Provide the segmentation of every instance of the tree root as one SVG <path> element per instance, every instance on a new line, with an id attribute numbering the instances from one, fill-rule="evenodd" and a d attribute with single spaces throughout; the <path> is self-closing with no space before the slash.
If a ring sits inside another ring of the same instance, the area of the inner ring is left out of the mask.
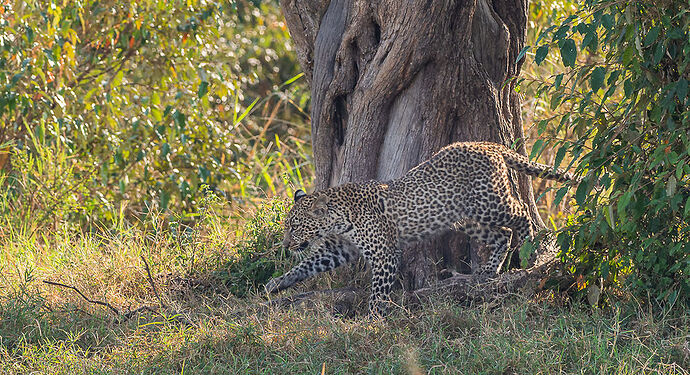
<path id="1" fill-rule="evenodd" d="M 497 302 L 506 297 L 518 293 L 532 295 L 544 289 L 547 281 L 567 282 L 567 277 L 560 276 L 559 269 L 560 262 L 553 258 L 528 269 L 509 271 L 487 281 L 478 281 L 473 275 L 453 273 L 451 277 L 441 280 L 430 286 L 402 293 L 402 305 L 408 308 L 418 308 L 423 304 L 438 296 L 447 296 L 459 302 Z M 364 290 L 352 287 L 344 288 L 306 292 L 271 300 L 264 305 L 268 307 L 290 308 L 301 307 L 310 307 L 322 301 L 326 297 L 333 306 L 333 312 L 337 315 L 352 316 L 360 306 L 367 306 L 361 301 L 366 301 L 366 294 Z"/>

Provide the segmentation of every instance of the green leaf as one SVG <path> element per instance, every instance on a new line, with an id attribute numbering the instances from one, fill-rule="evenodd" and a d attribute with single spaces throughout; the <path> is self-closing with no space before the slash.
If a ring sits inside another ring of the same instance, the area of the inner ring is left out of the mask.
<path id="1" fill-rule="evenodd" d="M 573 39 L 568 38 L 564 41 L 560 47 L 560 51 L 563 63 L 567 67 L 574 67 L 576 59 L 577 53 L 577 48 L 575 43 Z"/>
<path id="2" fill-rule="evenodd" d="M 688 91 L 688 81 L 683 78 L 680 78 L 676 85 L 676 94 L 679 100 L 683 103 L 687 95 Z"/>
<path id="3" fill-rule="evenodd" d="M 604 212 L 605 218 L 610 228 L 613 229 L 614 227 L 614 221 L 615 223 L 614 216 L 613 205 L 608 205 L 606 210 Z"/>
<path id="4" fill-rule="evenodd" d="M 534 159 L 540 154 L 543 147 L 543 141 L 542 139 L 538 139 L 535 143 L 531 151 L 530 155 L 530 159 Z"/>
<path id="5" fill-rule="evenodd" d="M 531 46 L 528 45 L 528 46 L 523 47 L 521 51 L 519 53 L 515 61 L 515 63 L 517 63 L 523 58 L 527 51 L 531 49 Z"/>
<path id="6" fill-rule="evenodd" d="M 614 16 L 611 14 L 604 14 L 601 18 L 602 26 L 608 30 L 611 30 L 614 26 Z"/>
<path id="7" fill-rule="evenodd" d="M 529 260 L 534 252 L 535 252 L 535 246 L 530 240 L 526 240 L 522 245 L 519 252 L 519 256 L 521 265 L 521 267 L 526 268 L 527 268 Z"/>
<path id="8" fill-rule="evenodd" d="M 554 198 L 553 205 L 553 206 L 557 206 L 561 201 L 567 192 L 568 191 L 568 187 L 566 185 L 558 190 Z"/>
<path id="9" fill-rule="evenodd" d="M 567 151 L 567 146 L 565 145 L 563 146 L 562 146 L 558 149 L 554 162 L 554 167 L 557 168 L 559 167 L 565 155 L 566 149 Z"/>
<path id="10" fill-rule="evenodd" d="M 167 159 L 168 156 L 170 152 L 171 148 L 169 144 L 167 142 L 163 144 L 161 148 L 161 152 L 160 155 L 161 159 Z"/>
<path id="11" fill-rule="evenodd" d="M 587 187 L 587 183 L 580 183 L 577 188 L 575 197 L 578 204 L 578 205 L 582 206 L 585 204 L 586 200 L 587 191 L 588 191 Z"/>
<path id="12" fill-rule="evenodd" d="M 120 85 L 124 75 L 124 70 L 120 69 L 113 79 L 112 82 L 112 87 L 116 87 Z"/>
<path id="13" fill-rule="evenodd" d="M 208 90 L 209 83 L 206 81 L 202 81 L 199 85 L 197 93 L 198 98 L 201 98 L 207 94 Z"/>
<path id="14" fill-rule="evenodd" d="M 595 92 L 599 90 L 603 84 L 603 83 L 605 76 L 605 69 L 602 67 L 596 67 L 592 72 L 590 78 L 590 84 L 593 91 Z"/>
<path id="15" fill-rule="evenodd" d="M 603 279 L 607 279 L 609 275 L 610 270 L 610 266 L 608 261 L 605 261 L 600 264 L 600 268 L 601 276 Z"/>
<path id="16" fill-rule="evenodd" d="M 633 90 L 633 84 L 629 78 L 628 80 L 624 81 L 624 92 L 626 97 L 630 98 L 632 94 Z"/>
<path id="17" fill-rule="evenodd" d="M 553 35 L 553 39 L 554 41 L 558 41 L 562 40 L 570 29 L 570 26 L 565 22 L 564 22 Z"/>
<path id="18" fill-rule="evenodd" d="M 620 75 L 621 71 L 619 70 L 614 70 L 614 71 L 610 73 L 608 78 L 607 81 L 607 85 L 611 86 L 615 84 L 617 80 Z"/>
<path id="19" fill-rule="evenodd" d="M 684 210 L 683 218 L 689 218 L 690 216 L 690 198 L 689 196 L 685 203 Z"/>
<path id="20" fill-rule="evenodd" d="M 593 51 L 597 50 L 598 44 L 598 36 L 595 30 L 590 30 L 584 37 L 581 46 L 582 49 L 589 48 Z"/>
<path id="21" fill-rule="evenodd" d="M 676 172 L 675 175 L 677 180 L 682 180 L 683 174 L 683 170 L 686 164 L 682 163 L 678 163 L 676 168 Z"/>
<path id="22" fill-rule="evenodd" d="M 156 108 L 151 108 L 151 115 L 153 116 L 154 120 L 158 122 L 162 121 L 163 117 L 160 110 Z"/>
<path id="23" fill-rule="evenodd" d="M 670 197 L 674 195 L 676 191 L 677 183 L 675 176 L 671 175 L 668 179 L 666 185 L 666 193 L 668 197 Z"/>
<path id="24" fill-rule="evenodd" d="M 652 44 L 656 40 L 658 36 L 660 31 L 660 26 L 656 26 L 651 29 L 650 30 L 645 37 L 644 44 L 646 46 L 648 46 Z"/>
<path id="25" fill-rule="evenodd" d="M 242 121 L 242 119 L 248 115 L 259 100 L 258 96 L 247 108 L 241 115 L 234 119 L 233 124 L 234 125 L 235 125 Z"/>
<path id="26" fill-rule="evenodd" d="M 632 195 L 632 193 L 628 191 L 626 191 L 619 199 L 617 205 L 617 210 L 618 214 L 622 217 L 625 211 L 625 210 L 629 203 Z"/>
<path id="27" fill-rule="evenodd" d="M 161 101 L 160 96 L 158 93 L 159 92 L 154 91 L 151 96 L 151 104 L 154 105 L 160 105 Z"/>
<path id="28" fill-rule="evenodd" d="M 548 53 L 549 47 L 547 44 L 540 46 L 537 50 L 535 54 L 535 62 L 538 66 L 539 65 L 544 61 Z"/>
<path id="29" fill-rule="evenodd" d="M 658 43 L 654 52 L 654 65 L 659 64 L 663 56 L 665 51 L 665 47 L 663 43 Z"/>
<path id="30" fill-rule="evenodd" d="M 304 76 L 304 73 L 300 73 L 298 74 L 284 82 L 281 86 L 281 87 L 286 86 L 294 82 L 298 79 Z"/>
<path id="31" fill-rule="evenodd" d="M 35 35 L 34 31 L 31 27 L 27 26 L 26 25 L 25 33 L 28 43 L 29 44 L 33 44 L 34 39 L 34 35 Z"/>
<path id="32" fill-rule="evenodd" d="M 160 208 L 162 211 L 166 211 L 169 203 L 170 198 L 170 194 L 167 191 L 163 190 L 160 194 Z"/>
<path id="33" fill-rule="evenodd" d="M 636 51 L 633 45 L 628 45 L 624 51 L 623 50 L 622 58 L 623 64 L 624 66 L 628 66 L 636 55 Z"/>
<path id="34" fill-rule="evenodd" d="M 175 123 L 178 127 L 179 129 L 183 129 L 185 125 L 186 121 L 186 116 L 181 112 L 177 110 L 175 110 L 172 116 Z"/>

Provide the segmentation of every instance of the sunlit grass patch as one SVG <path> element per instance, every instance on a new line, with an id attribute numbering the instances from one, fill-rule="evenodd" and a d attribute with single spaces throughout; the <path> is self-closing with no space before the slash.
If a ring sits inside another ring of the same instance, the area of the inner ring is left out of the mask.
<path id="1" fill-rule="evenodd" d="M 251 262 L 271 262 L 275 273 L 283 272 L 294 261 L 278 249 L 281 234 L 280 219 L 285 209 L 281 202 L 275 201 L 248 213 L 245 219 L 232 224 L 213 213 L 192 228 L 191 241 L 183 242 L 169 226 L 156 232 L 127 228 L 95 236 L 77 232 L 49 233 L 38 238 L 17 237 L 0 245 L 2 276 L 0 290 L 0 373 L 5 374 L 114 374 L 274 374 L 319 373 L 325 368 L 327 374 L 355 374 L 359 373 L 510 374 L 596 373 L 617 374 L 686 374 L 690 363 L 690 315 L 686 312 L 671 309 L 664 316 L 627 303 L 596 310 L 569 299 L 532 299 L 516 295 L 498 304 L 458 304 L 442 294 L 420 309 L 403 306 L 395 310 L 387 320 L 371 320 L 366 314 L 366 300 L 360 301 L 355 314 L 344 315 L 333 314 L 333 298 L 325 295 L 308 304 L 283 307 L 269 306 Z M 88 302 L 72 290 L 44 284 L 45 279 L 72 285 L 94 300 L 106 301 L 124 313 L 143 305 L 153 306 L 152 311 L 143 311 L 122 322 L 109 308 Z M 321 276 L 296 291 L 333 286 L 328 276 Z M 162 301 L 154 294 L 141 257 L 146 258 Z M 232 294 L 241 283 L 244 293 Z M 286 291 L 271 300 L 296 292 Z"/>

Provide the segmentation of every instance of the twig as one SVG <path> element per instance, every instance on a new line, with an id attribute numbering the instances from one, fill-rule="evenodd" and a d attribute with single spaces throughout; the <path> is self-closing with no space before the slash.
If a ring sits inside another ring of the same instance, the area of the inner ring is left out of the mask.
<path id="1" fill-rule="evenodd" d="M 91 303 L 96 304 L 107 307 L 114 312 L 117 316 L 121 315 L 120 311 L 107 302 L 97 300 L 93 300 L 89 298 L 82 292 L 76 287 L 60 283 L 46 280 L 43 280 L 44 283 L 49 285 L 58 286 L 74 290 L 76 292 L 85 300 Z"/>
<path id="2" fill-rule="evenodd" d="M 162 302 L 162 300 L 158 294 L 154 286 L 155 293 L 156 293 L 162 306 L 158 308 L 153 307 L 148 305 L 144 305 L 124 313 L 122 313 L 116 308 L 107 302 L 90 299 L 80 290 L 73 286 L 47 280 L 43 280 L 44 283 L 50 285 L 57 286 L 73 290 L 81 296 L 87 302 L 107 307 L 116 315 L 115 319 L 115 323 L 119 324 L 127 321 L 137 314 L 143 311 L 147 311 L 163 315 L 160 310 L 165 306 Z M 175 315 L 174 321 L 175 320 L 185 323 L 185 324 L 194 326 L 194 323 L 189 320 L 184 316 L 172 310 L 172 314 Z M 149 281 L 152 281 L 149 271 Z M 148 264 L 147 266 L 147 273 L 148 271 Z"/>
<path id="3" fill-rule="evenodd" d="M 158 300 L 161 308 L 165 308 L 167 304 L 164 304 L 160 295 L 153 280 L 148 263 L 142 253 L 142 255 L 140 256 L 144 264 L 145 269 L 146 271 L 148 280 L 152 288 L 154 293 Z"/>

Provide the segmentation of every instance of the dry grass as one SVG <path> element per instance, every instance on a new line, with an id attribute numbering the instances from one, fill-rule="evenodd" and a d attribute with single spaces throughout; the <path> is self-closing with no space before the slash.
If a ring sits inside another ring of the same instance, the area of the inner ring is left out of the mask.
<path id="1" fill-rule="evenodd" d="M 28 239 L 17 234 L 0 245 L 0 373 L 5 374 L 279 374 L 325 373 L 330 374 L 370 373 L 375 374 L 592 374 L 687 374 L 690 367 L 690 314 L 678 309 L 665 314 L 651 313 L 628 303 L 602 310 L 592 310 L 578 303 L 544 299 L 536 301 L 517 296 L 500 305 L 459 305 L 441 296 L 420 310 L 399 309 L 387 321 L 373 321 L 361 313 L 350 319 L 332 315 L 327 297 L 308 308 L 265 308 L 265 296 L 253 292 L 246 299 L 231 296 L 223 279 L 215 276 L 224 265 L 221 259 L 233 257 L 236 227 L 210 225 L 201 229 L 194 246 L 179 246 L 179 241 L 165 233 L 155 236 L 130 229 L 98 238 L 71 233 L 53 233 Z M 53 280 L 76 286 L 90 298 L 106 301 L 123 311 L 145 304 L 158 305 L 139 256 L 147 258 L 166 306 L 157 312 L 144 312 L 125 322 L 117 323 L 111 310 L 87 302 L 70 290 L 45 285 L 41 280 Z M 332 281 L 322 277 L 301 289 L 327 285 Z M 186 318 L 177 320 L 172 312 L 180 313 Z"/>

